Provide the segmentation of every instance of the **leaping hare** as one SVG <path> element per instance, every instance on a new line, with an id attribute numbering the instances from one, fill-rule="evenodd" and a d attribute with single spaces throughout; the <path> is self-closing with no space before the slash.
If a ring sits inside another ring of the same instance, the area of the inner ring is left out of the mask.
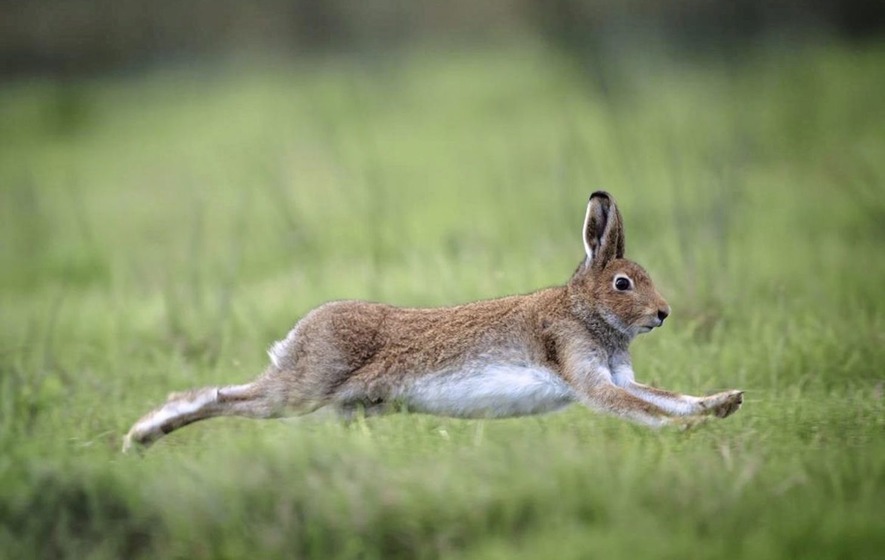
<path id="1" fill-rule="evenodd" d="M 689 422 L 707 414 L 724 418 L 741 408 L 743 391 L 730 390 L 702 398 L 679 394 L 636 383 L 627 347 L 635 336 L 661 326 L 671 310 L 643 268 L 623 258 L 625 242 L 621 216 L 610 194 L 600 191 L 590 196 L 583 225 L 583 241 L 586 257 L 565 286 L 552 287 L 529 294 L 436 309 L 409 309 L 361 301 L 337 301 L 322 305 L 307 314 L 284 338 L 269 349 L 270 365 L 253 383 L 203 388 L 171 394 L 166 403 L 139 419 L 125 437 L 123 449 L 148 445 L 171 431 L 197 421 L 218 416 L 265 418 L 308 413 L 330 404 L 347 416 L 359 411 L 372 415 L 403 406 L 410 411 L 462 418 L 501 418 L 554 411 L 575 402 L 649 426 Z"/>

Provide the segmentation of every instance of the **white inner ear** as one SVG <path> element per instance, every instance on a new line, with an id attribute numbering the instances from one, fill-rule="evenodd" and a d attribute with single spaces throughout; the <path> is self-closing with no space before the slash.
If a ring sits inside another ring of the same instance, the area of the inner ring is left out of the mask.
<path id="1" fill-rule="evenodd" d="M 588 239 L 588 227 L 590 219 L 591 213 L 591 203 L 588 203 L 584 221 L 583 223 L 582 238 L 585 250 L 587 256 L 588 264 L 593 262 L 594 255 Z"/>

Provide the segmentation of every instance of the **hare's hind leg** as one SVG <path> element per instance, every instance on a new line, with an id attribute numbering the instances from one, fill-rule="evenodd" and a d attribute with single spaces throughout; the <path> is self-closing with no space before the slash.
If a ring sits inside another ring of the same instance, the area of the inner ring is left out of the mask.
<path id="1" fill-rule="evenodd" d="M 291 395 L 279 387 L 266 375 L 249 384 L 216 387 L 207 387 L 170 394 L 166 402 L 139 419 L 132 427 L 124 439 L 123 450 L 125 452 L 136 446 L 146 447 L 172 431 L 198 421 L 220 416 L 240 416 L 261 419 L 278 417 L 288 414 L 301 414 L 313 411 L 318 406 L 309 406 L 305 403 L 292 402 Z"/>

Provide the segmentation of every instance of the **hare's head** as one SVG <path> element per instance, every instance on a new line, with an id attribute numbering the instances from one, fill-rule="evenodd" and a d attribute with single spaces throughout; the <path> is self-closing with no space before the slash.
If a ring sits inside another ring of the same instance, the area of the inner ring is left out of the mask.
<path id="1" fill-rule="evenodd" d="M 569 295 L 573 311 L 586 320 L 596 324 L 603 323 L 629 338 L 662 325 L 671 308 L 659 293 L 647 272 L 639 265 L 624 258 L 625 241 L 622 218 L 611 195 L 602 191 L 597 191 L 590 196 L 583 227 L 583 240 L 586 256 L 568 284 Z"/>

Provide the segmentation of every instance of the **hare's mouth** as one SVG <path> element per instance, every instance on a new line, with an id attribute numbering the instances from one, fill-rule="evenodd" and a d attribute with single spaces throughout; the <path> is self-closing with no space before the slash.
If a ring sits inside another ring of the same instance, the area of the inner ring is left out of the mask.
<path id="1" fill-rule="evenodd" d="M 642 334 L 650 332 L 655 328 L 662 326 L 663 321 L 659 320 L 655 320 L 654 322 L 644 325 L 639 326 L 638 331 L 641 335 Z"/>

